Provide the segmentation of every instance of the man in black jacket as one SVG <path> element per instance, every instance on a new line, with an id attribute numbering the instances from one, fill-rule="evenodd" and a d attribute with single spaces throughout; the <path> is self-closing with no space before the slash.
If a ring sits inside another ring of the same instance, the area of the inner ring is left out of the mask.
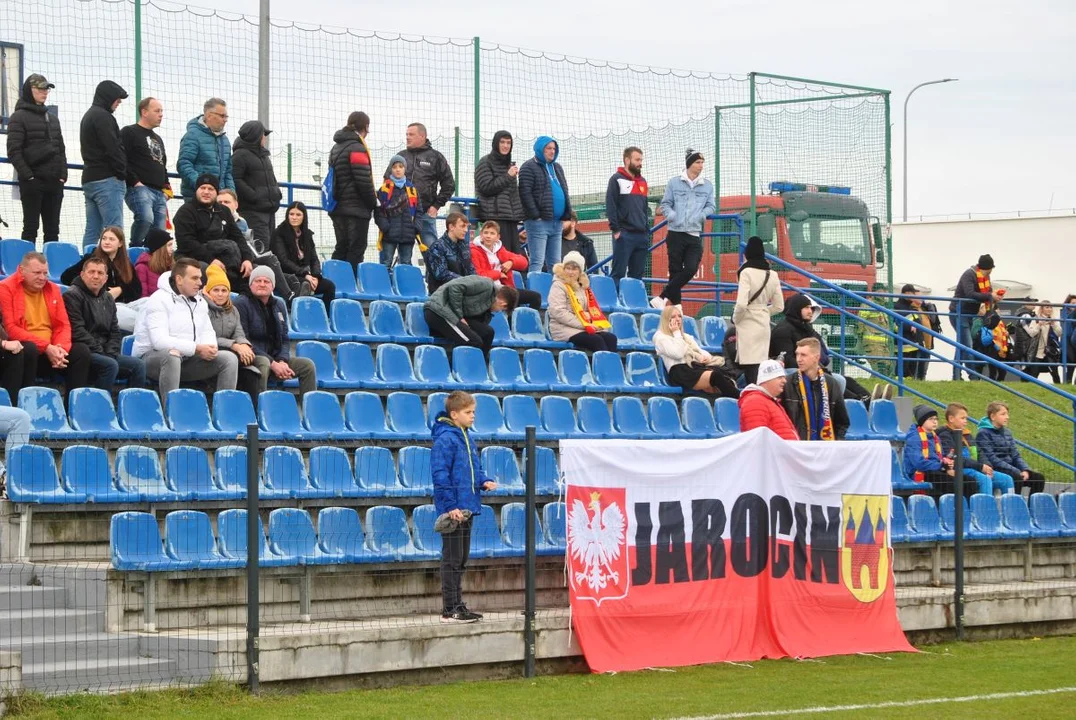
<path id="1" fill-rule="evenodd" d="M 176 243 L 175 259 L 190 258 L 198 262 L 217 265 L 225 271 L 233 289 L 243 288 L 253 268 L 253 252 L 236 225 L 230 210 L 217 202 L 218 180 L 215 176 L 207 174 L 197 177 L 195 196 L 178 210 L 173 220 Z"/>
<path id="2" fill-rule="evenodd" d="M 784 392 L 783 404 L 796 429 L 801 440 L 830 441 L 844 439 L 850 422 L 840 388 L 833 376 L 823 371 L 820 365 L 821 355 L 821 344 L 817 338 L 806 338 L 797 343 L 795 352 L 796 372 L 790 376 Z"/>
<path id="3" fill-rule="evenodd" d="M 98 84 L 91 107 L 83 116 L 80 127 L 80 145 L 84 165 L 82 183 L 86 206 L 86 225 L 83 241 L 83 247 L 96 243 L 105 227 L 123 225 L 123 206 L 126 193 L 126 157 L 120 137 L 120 130 L 113 113 L 128 95 L 122 87 L 113 81 L 105 80 Z"/>
<path id="4" fill-rule="evenodd" d="M 282 193 L 275 174 L 270 154 L 266 147 L 268 135 L 272 132 L 259 121 L 253 120 L 243 124 L 233 145 L 233 175 L 240 207 L 256 241 L 263 243 L 264 248 L 269 246 L 271 235 L 276 226 L 275 217 L 282 198 Z"/>
<path id="5" fill-rule="evenodd" d="M 137 123 L 122 128 L 120 134 L 126 158 L 127 168 L 126 182 L 127 188 L 125 201 L 134 216 L 129 240 L 131 248 L 143 246 L 146 235 L 151 227 L 165 229 L 167 216 L 166 202 L 171 193 L 171 189 L 167 173 L 167 155 L 164 142 L 155 131 L 163 121 L 163 104 L 155 98 L 148 97 L 138 102 L 139 118 Z"/>
<path id="6" fill-rule="evenodd" d="M 950 305 L 950 322 L 957 334 L 957 340 L 960 345 L 972 348 L 972 325 L 982 305 L 989 307 L 1000 300 L 1005 292 L 993 290 L 990 277 L 995 265 L 992 257 L 988 254 L 983 254 L 978 260 L 977 264 L 965 270 L 958 281 L 953 300 Z M 958 347 L 955 351 L 954 361 L 959 365 L 964 362 L 962 350 Z M 977 362 L 966 362 L 973 369 L 981 369 L 981 364 Z M 977 381 L 978 377 L 969 373 L 969 379 Z M 958 370 L 956 379 L 960 379 Z"/>
<path id="7" fill-rule="evenodd" d="M 240 316 L 243 329 L 255 352 L 254 364 L 262 374 L 260 392 L 265 392 L 270 374 L 280 382 L 298 377 L 300 396 L 317 389 L 317 381 L 314 363 L 310 359 L 290 355 L 287 314 L 283 301 L 274 295 L 274 272 L 263 266 L 255 269 L 250 278 L 249 289 L 240 295 L 235 304 Z"/>
<path id="8" fill-rule="evenodd" d="M 366 113 L 357 110 L 349 115 L 347 125 L 336 132 L 333 138 L 335 144 L 329 154 L 328 163 L 334 174 L 333 196 L 336 206 L 328 213 L 332 221 L 336 240 L 332 259 L 348 261 L 356 271 L 358 264 L 363 262 L 368 242 L 370 220 L 378 204 L 373 180 L 370 153 L 364 139 L 368 133 L 370 118 Z"/>
<path id="9" fill-rule="evenodd" d="M 63 294 L 63 299 L 71 325 L 72 342 L 85 344 L 90 350 L 90 381 L 94 387 L 110 392 L 118 376 L 127 377 L 129 387 L 140 388 L 145 385 L 146 371 L 144 360 L 121 354 L 122 335 L 118 325 L 116 306 L 111 294 L 104 289 L 107 279 L 107 264 L 102 258 L 91 256 L 84 261 L 81 273 Z"/>
<path id="10" fill-rule="evenodd" d="M 409 124 L 406 131 L 406 147 L 400 154 L 406 161 L 406 175 L 416 188 L 419 198 L 419 207 L 423 214 L 418 219 L 422 243 L 428 247 L 437 239 L 436 218 L 440 209 L 447 204 L 455 191 L 455 182 L 451 168 L 445 157 L 434 149 L 427 138 L 427 131 L 424 125 L 418 122 Z"/>
<path id="11" fill-rule="evenodd" d="M 480 159 L 475 169 L 475 186 L 478 203 L 478 219 L 482 221 L 493 220 L 499 222 L 501 243 L 509 251 L 516 254 L 522 254 L 517 227 L 524 217 L 518 186 L 518 168 L 512 158 L 513 137 L 507 130 L 500 130 L 495 133 L 492 143 L 492 152 Z"/>
<path id="12" fill-rule="evenodd" d="M 624 276 L 642 280 L 649 252 L 650 239 L 649 230 L 651 226 L 648 199 L 648 185 L 642 174 L 643 153 L 638 147 L 627 147 L 623 154 L 623 164 L 608 180 L 605 203 L 609 227 L 613 240 L 612 278 L 617 285 Z"/>
<path id="13" fill-rule="evenodd" d="M 49 90 L 56 87 L 41 74 L 31 74 L 23 84 L 20 96 L 8 122 L 6 146 L 8 158 L 17 175 L 23 212 L 23 224 L 22 239 L 35 242 L 40 222 L 43 226 L 44 242 L 58 241 L 60 212 L 63 198 L 63 189 L 68 177 L 66 152 L 59 121 L 54 115 L 48 112 L 46 104 Z"/>

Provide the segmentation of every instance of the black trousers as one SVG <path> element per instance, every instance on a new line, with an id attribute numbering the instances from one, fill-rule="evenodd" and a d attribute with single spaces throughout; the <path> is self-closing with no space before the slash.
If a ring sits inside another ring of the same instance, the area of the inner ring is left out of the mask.
<path id="1" fill-rule="evenodd" d="M 424 317 L 433 336 L 446 340 L 450 347 L 463 345 L 481 348 L 487 357 L 492 347 L 495 333 L 490 325 L 478 319 L 471 318 L 452 326 L 448 321 L 427 308 L 424 312 Z"/>
<path id="2" fill-rule="evenodd" d="M 517 221 L 496 219 L 500 229 L 500 237 L 502 244 L 506 249 L 515 254 L 523 254 L 519 237 Z M 520 272 L 525 275 L 525 271 Z"/>
<path id="3" fill-rule="evenodd" d="M 44 242 L 58 241 L 59 237 L 59 223 L 63 197 L 64 185 L 58 181 L 49 181 L 36 180 L 32 181 L 19 181 L 20 194 L 23 211 L 23 224 L 22 239 L 35 242 L 39 226 L 43 226 L 43 236 Z"/>
<path id="4" fill-rule="evenodd" d="M 22 353 L 26 355 L 24 362 L 34 368 L 36 377 L 48 379 L 58 374 L 64 376 L 65 396 L 75 389 L 88 386 L 91 367 L 91 350 L 83 343 L 73 343 L 67 358 L 68 366 L 61 370 L 53 368 L 46 354 L 38 350 L 37 346 L 31 342 L 23 342 L 24 349 Z"/>
<path id="5" fill-rule="evenodd" d="M 593 334 L 589 334 L 585 332 L 578 333 L 570 337 L 569 341 L 579 349 L 592 352 L 603 351 L 608 351 L 615 352 L 617 349 L 617 337 L 610 332 L 599 331 Z"/>
<path id="6" fill-rule="evenodd" d="M 367 247 L 370 218 L 353 217 L 338 215 L 331 215 L 336 239 L 336 243 L 331 259 L 348 261 L 356 271 L 359 263 L 363 262 Z"/>
<path id="7" fill-rule="evenodd" d="M 275 219 L 276 215 L 275 211 L 271 212 L 251 211 L 244 211 L 243 216 L 253 234 L 254 239 L 261 242 L 264 248 L 270 248 L 271 236 L 276 227 Z"/>
<path id="8" fill-rule="evenodd" d="M 1013 479 L 1015 492 L 1019 494 L 1024 487 L 1028 488 L 1031 494 L 1043 492 L 1045 484 L 1045 478 L 1042 474 L 1032 470 L 1028 472 L 1029 476 L 1028 480 L 1023 480 L 1019 473 L 1012 475 Z"/>
<path id="9" fill-rule="evenodd" d="M 469 556 L 472 519 L 460 523 L 456 530 L 442 535 L 442 549 L 441 572 L 443 607 L 443 613 L 447 614 L 460 610 L 464 607 L 461 588 L 462 578 Z"/>
<path id="10" fill-rule="evenodd" d="M 680 304 L 682 288 L 694 278 L 700 264 L 703 250 L 701 238 L 682 232 L 671 231 L 667 234 L 666 243 L 668 261 L 669 281 L 660 295 L 674 304 Z"/>
<path id="11" fill-rule="evenodd" d="M 535 310 L 541 311 L 541 295 L 539 292 L 522 288 L 517 288 L 519 295 L 519 306 L 527 306 Z"/>
<path id="12" fill-rule="evenodd" d="M 903 354 L 903 377 L 906 379 L 923 379 L 925 376 L 925 360 L 922 360 L 919 349 L 909 349 L 906 345 Z"/>
<path id="13" fill-rule="evenodd" d="M 17 406 L 18 394 L 22 388 L 34 385 L 37 371 L 37 347 L 33 345 L 34 352 L 32 357 L 24 350 L 17 353 L 12 353 L 6 350 L 0 350 L 0 383 L 8 393 L 12 406 Z M 23 343 L 24 348 L 33 343 Z"/>

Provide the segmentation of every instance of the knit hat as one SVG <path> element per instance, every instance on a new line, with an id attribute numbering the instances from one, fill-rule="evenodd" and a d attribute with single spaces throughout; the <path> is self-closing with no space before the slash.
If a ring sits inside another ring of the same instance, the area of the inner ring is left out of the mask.
<path id="1" fill-rule="evenodd" d="M 395 154 L 391 159 L 389 164 L 389 168 L 398 163 L 403 164 L 406 170 L 407 163 L 406 159 L 400 154 Z"/>
<path id="2" fill-rule="evenodd" d="M 144 242 L 144 246 L 147 252 L 151 254 L 172 241 L 172 237 L 165 230 L 155 227 L 151 227 L 147 232 Z"/>
<path id="3" fill-rule="evenodd" d="M 571 251 L 562 257 L 562 264 L 569 264 L 569 263 L 577 265 L 581 271 L 585 272 L 587 268 L 586 261 L 582 254 L 577 251 Z"/>
<path id="4" fill-rule="evenodd" d="M 994 268 L 995 266 L 993 258 L 989 254 L 985 254 L 980 256 L 977 263 L 977 267 L 982 270 L 989 270 Z"/>
<path id="5" fill-rule="evenodd" d="M 195 185 L 196 189 L 204 185 L 211 185 L 214 189 L 219 191 L 220 188 L 219 183 L 219 178 L 215 175 L 208 173 L 203 173 L 197 177 Z"/>
<path id="6" fill-rule="evenodd" d="M 770 380 L 785 376 L 785 369 L 783 365 L 776 360 L 765 360 L 759 365 L 756 383 L 760 385 Z"/>
<path id="7" fill-rule="evenodd" d="M 933 408 L 924 404 L 914 406 L 913 413 L 917 425 L 922 426 L 926 421 L 932 417 L 937 417 L 938 415 L 937 411 Z"/>
<path id="8" fill-rule="evenodd" d="M 746 259 L 764 259 L 765 251 L 765 247 L 761 238 L 757 236 L 752 236 L 747 241 L 744 255 Z"/>
<path id="9" fill-rule="evenodd" d="M 231 288 L 229 280 L 225 271 L 218 266 L 210 264 L 205 271 L 206 280 L 205 285 L 205 289 L 210 290 L 219 285 L 223 285 L 230 290 Z"/>
<path id="10" fill-rule="evenodd" d="M 704 159 L 702 154 L 690 148 L 688 148 L 686 152 L 686 168 L 690 168 L 693 164 L 699 160 Z"/>
<path id="11" fill-rule="evenodd" d="M 263 265 L 259 265 L 254 268 L 249 277 L 248 282 L 251 283 L 257 278 L 262 277 L 269 279 L 275 290 L 275 275 L 273 271 L 270 267 Z"/>

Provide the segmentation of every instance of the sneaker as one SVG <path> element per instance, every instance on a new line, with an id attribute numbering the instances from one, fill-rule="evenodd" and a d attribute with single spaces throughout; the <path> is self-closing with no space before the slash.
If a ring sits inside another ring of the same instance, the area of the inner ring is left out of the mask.
<path id="1" fill-rule="evenodd" d="M 474 617 L 476 619 L 481 619 L 485 616 L 483 614 L 475 612 L 471 610 L 465 606 L 460 609 L 464 613 Z"/>
<path id="2" fill-rule="evenodd" d="M 882 398 L 888 400 L 892 400 L 894 389 L 892 385 L 886 384 L 884 388 Z"/>
<path id="3" fill-rule="evenodd" d="M 660 296 L 654 296 L 650 301 L 650 306 L 657 310 L 663 310 L 666 305 L 666 299 Z"/>
<path id="4" fill-rule="evenodd" d="M 443 613 L 441 617 L 441 623 L 450 624 L 466 624 L 476 622 L 481 618 L 464 610 L 460 610 L 450 613 Z"/>
<path id="5" fill-rule="evenodd" d="M 312 296 L 314 293 L 313 289 L 309 282 L 304 280 L 300 285 L 299 296 L 303 297 Z"/>
<path id="6" fill-rule="evenodd" d="M 876 383 L 873 388 L 870 397 L 871 401 L 875 400 L 880 399 L 883 397 L 884 390 L 881 384 Z"/>

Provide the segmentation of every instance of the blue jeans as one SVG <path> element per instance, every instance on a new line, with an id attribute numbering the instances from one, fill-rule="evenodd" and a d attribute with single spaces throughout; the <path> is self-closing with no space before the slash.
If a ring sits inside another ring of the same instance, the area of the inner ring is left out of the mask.
<path id="1" fill-rule="evenodd" d="M 971 469 L 966 468 L 963 472 L 965 478 L 973 480 L 978 486 L 977 492 L 983 494 L 992 495 L 995 489 L 999 490 L 1004 494 L 1010 494 L 1014 493 L 1014 482 L 1011 476 L 995 470 L 992 478 L 984 473 Z"/>
<path id="2" fill-rule="evenodd" d="M 392 267 L 394 258 L 396 258 L 396 264 L 407 265 L 412 265 L 412 256 L 415 245 L 413 242 L 409 243 L 397 243 L 382 241 L 382 247 L 380 251 L 379 258 L 380 263 L 388 267 Z"/>
<path id="3" fill-rule="evenodd" d="M 111 392 L 118 376 L 126 377 L 130 388 L 143 388 L 146 383 L 146 369 L 145 362 L 140 358 L 123 355 L 114 358 L 103 354 L 93 353 L 90 360 L 90 380 L 93 387 Z"/>
<path id="4" fill-rule="evenodd" d="M 545 271 L 550 273 L 554 265 L 560 262 L 561 258 L 562 224 L 560 220 L 524 220 L 524 228 L 527 234 L 527 244 L 529 260 L 527 272 Z"/>
<path id="5" fill-rule="evenodd" d="M 29 437 L 32 427 L 32 422 L 28 413 L 20 408 L 6 407 L 0 407 L 0 435 L 5 436 L 5 446 L 6 456 L 10 454 L 13 447 L 29 442 Z"/>
<path id="6" fill-rule="evenodd" d="M 91 244 L 97 243 L 104 228 L 110 226 L 123 227 L 123 207 L 126 190 L 125 182 L 116 178 L 108 178 L 83 184 L 86 208 L 86 227 L 83 240 L 83 248 Z"/>
<path id="7" fill-rule="evenodd" d="M 640 280 L 644 277 L 646 261 L 650 245 L 649 236 L 646 232 L 640 233 L 632 231 L 622 230 L 619 238 L 613 240 L 612 277 L 618 288 L 620 279 L 626 276 Z"/>
<path id="8" fill-rule="evenodd" d="M 967 314 L 950 316 L 950 323 L 956 332 L 958 344 L 970 348 L 973 344 L 972 339 L 972 324 L 976 316 Z M 956 364 L 953 369 L 953 380 L 960 380 L 960 366 L 965 365 L 972 368 L 981 368 L 981 365 L 969 359 L 965 360 L 961 350 L 958 346 L 954 351 L 954 360 Z M 973 376 L 969 373 L 969 378 L 979 379 Z"/>
<path id="9" fill-rule="evenodd" d="M 437 229 L 437 220 L 424 212 L 417 217 L 422 242 L 427 248 L 431 247 L 438 238 Z"/>
<path id="10" fill-rule="evenodd" d="M 128 188 L 125 200 L 133 215 L 133 220 L 129 242 L 129 247 L 138 247 L 143 245 L 146 235 L 151 227 L 166 229 L 166 199 L 163 192 L 144 185 Z"/>

